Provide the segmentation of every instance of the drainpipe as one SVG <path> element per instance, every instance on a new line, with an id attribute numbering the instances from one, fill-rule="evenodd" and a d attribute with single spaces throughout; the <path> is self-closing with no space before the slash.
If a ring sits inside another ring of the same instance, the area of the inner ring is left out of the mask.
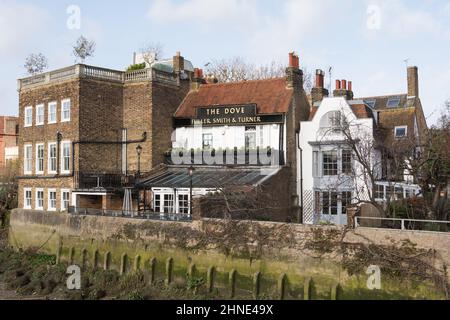
<path id="1" fill-rule="evenodd" d="M 303 222 L 303 211 L 304 207 L 303 198 L 303 150 L 300 146 L 300 143 L 299 134 L 297 134 L 297 146 L 300 151 L 300 165 L 299 163 L 300 169 L 300 203 L 301 201 L 300 213 L 298 218 L 298 222 L 302 224 Z"/>
<path id="2" fill-rule="evenodd" d="M 62 135 L 60 131 L 58 131 L 57 134 L 57 174 L 59 177 L 60 173 L 60 171 L 61 149 L 60 147 L 62 139 Z"/>

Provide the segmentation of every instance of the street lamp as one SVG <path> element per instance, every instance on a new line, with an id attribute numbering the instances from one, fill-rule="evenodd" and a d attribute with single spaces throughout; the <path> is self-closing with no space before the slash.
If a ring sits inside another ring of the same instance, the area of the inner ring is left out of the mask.
<path id="1" fill-rule="evenodd" d="M 137 176 L 140 177 L 140 157 L 142 152 L 142 148 L 139 144 L 136 148 L 136 152 L 138 157 L 138 161 Z"/>
<path id="2" fill-rule="evenodd" d="M 190 178 L 190 197 L 189 201 L 190 207 L 190 213 L 192 216 L 192 212 L 193 206 L 192 199 L 193 181 L 193 177 L 195 169 L 193 166 L 190 166 L 188 169 L 188 174 Z"/>

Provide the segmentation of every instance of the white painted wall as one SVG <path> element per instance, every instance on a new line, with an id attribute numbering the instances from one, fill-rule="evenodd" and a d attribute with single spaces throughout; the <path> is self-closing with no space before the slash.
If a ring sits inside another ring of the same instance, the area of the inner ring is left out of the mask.
<path id="1" fill-rule="evenodd" d="M 303 192 L 332 189 L 338 192 L 347 191 L 363 190 L 365 185 L 364 181 L 350 177 L 342 176 L 323 176 L 322 171 L 322 152 L 330 150 L 339 150 L 339 144 L 335 141 L 346 141 L 342 134 L 331 132 L 329 127 L 322 127 L 327 124 L 326 117 L 327 113 L 333 111 L 340 111 L 349 122 L 352 136 L 367 140 L 373 139 L 373 119 L 358 119 L 354 114 L 350 106 L 345 99 L 341 97 L 336 98 L 325 98 L 318 109 L 312 121 L 301 122 L 300 138 L 300 146 L 302 150 L 303 188 Z M 314 178 L 313 169 L 313 151 L 318 151 L 318 175 Z M 362 168 L 354 160 L 353 165 L 356 173 L 361 172 Z M 312 146 L 310 143 L 316 143 L 320 142 L 321 146 Z M 297 191 L 300 196 L 300 184 Z M 344 223 L 343 219 L 339 223 Z M 300 168 L 298 174 L 300 175 Z M 307 204 L 301 204 L 306 206 Z"/>
<path id="2" fill-rule="evenodd" d="M 245 126 L 220 126 L 210 127 L 197 126 L 193 127 L 185 127 L 177 128 L 172 138 L 172 148 L 202 149 L 203 134 L 210 133 L 213 135 L 213 148 L 218 149 L 235 148 L 245 148 Z M 270 147 L 275 150 L 280 150 L 279 145 L 279 130 L 280 124 L 267 124 L 265 125 L 256 125 L 256 145 L 263 148 Z"/>

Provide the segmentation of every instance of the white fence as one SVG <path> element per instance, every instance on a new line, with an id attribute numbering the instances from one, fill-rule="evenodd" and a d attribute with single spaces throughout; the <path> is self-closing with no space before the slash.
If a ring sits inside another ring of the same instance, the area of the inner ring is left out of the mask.
<path id="1" fill-rule="evenodd" d="M 355 228 L 361 227 L 384 228 L 390 229 L 409 230 L 421 231 L 444 232 L 449 232 L 450 221 L 428 220 L 412 219 L 390 218 L 368 217 L 355 217 Z M 364 225 L 364 221 L 368 221 L 368 224 Z"/>

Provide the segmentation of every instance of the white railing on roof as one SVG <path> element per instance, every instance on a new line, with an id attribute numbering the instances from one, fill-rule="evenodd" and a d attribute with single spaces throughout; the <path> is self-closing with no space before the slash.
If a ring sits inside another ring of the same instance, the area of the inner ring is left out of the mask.
<path id="1" fill-rule="evenodd" d="M 54 82 L 61 81 L 73 78 L 87 78 L 111 81 L 123 83 L 129 82 L 150 81 L 152 80 L 173 85 L 179 85 L 178 76 L 148 68 L 126 72 L 98 67 L 78 64 L 73 66 L 72 66 L 33 76 L 18 80 L 18 89 L 34 87 Z"/>
<path id="2" fill-rule="evenodd" d="M 140 81 L 144 80 L 148 80 L 152 79 L 152 69 L 148 68 L 144 69 L 143 69 L 131 71 L 125 73 L 125 81 L 128 82 Z"/>

